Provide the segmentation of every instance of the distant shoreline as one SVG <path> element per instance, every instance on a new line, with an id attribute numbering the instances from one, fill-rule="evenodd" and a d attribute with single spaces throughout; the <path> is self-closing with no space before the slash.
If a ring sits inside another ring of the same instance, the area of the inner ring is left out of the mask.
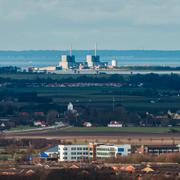
<path id="1" fill-rule="evenodd" d="M 157 66 L 162 66 L 176 67 L 180 66 L 180 50 L 98 50 L 96 55 L 100 56 L 100 62 L 107 62 L 110 66 L 113 60 L 117 60 L 118 66 L 120 67 L 135 66 L 145 66 L 143 67 L 150 66 L 154 67 Z M 15 51 L 0 51 L 0 66 L 7 66 L 11 65 L 21 67 L 38 67 L 40 68 L 48 66 L 56 66 L 59 64 L 62 55 L 68 55 L 70 50 L 37 50 Z M 95 51 L 91 49 L 89 50 L 73 50 L 72 53 L 75 57 L 75 62 L 86 62 L 86 55 L 93 55 Z"/>
<path id="2" fill-rule="evenodd" d="M 151 73 L 158 74 L 180 74 L 180 66 L 177 67 L 163 66 L 123 66 L 114 68 L 110 68 L 90 69 L 70 69 L 66 70 L 58 69 L 56 71 L 56 66 L 49 66 L 41 68 L 36 68 L 36 70 L 32 71 L 28 71 L 28 68 L 32 68 L 30 66 L 26 68 L 23 68 L 15 66 L 0 66 L 0 73 L 2 74 L 7 73 L 26 74 L 62 74 L 69 75 L 67 74 L 74 75 L 92 75 L 105 74 L 109 75 L 116 74 L 128 75 L 139 74 L 153 74 Z M 12 70 L 11 72 L 6 69 L 10 69 Z"/>
<path id="3" fill-rule="evenodd" d="M 152 74 L 150 73 L 159 74 L 180 74 L 180 70 L 165 70 L 167 71 L 163 70 L 81 70 L 75 73 L 74 70 L 57 70 L 59 71 L 55 71 L 52 73 L 59 74 L 77 74 L 81 75 L 82 73 L 82 75 L 89 74 L 123 74 L 121 75 L 126 74 L 130 74 L 128 75 L 135 74 Z"/>

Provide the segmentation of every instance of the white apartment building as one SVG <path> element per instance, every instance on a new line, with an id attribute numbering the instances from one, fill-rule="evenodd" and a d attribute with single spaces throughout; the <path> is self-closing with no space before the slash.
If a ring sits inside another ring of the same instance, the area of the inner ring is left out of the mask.
<path id="1" fill-rule="evenodd" d="M 117 155 L 121 156 L 125 156 L 131 153 L 131 145 L 126 144 L 124 145 L 101 145 L 96 147 L 96 158 L 98 159 L 111 158 L 115 158 L 119 156 Z"/>
<path id="2" fill-rule="evenodd" d="M 59 161 L 79 161 L 84 159 L 88 159 L 88 146 L 86 145 L 59 145 L 58 147 Z"/>

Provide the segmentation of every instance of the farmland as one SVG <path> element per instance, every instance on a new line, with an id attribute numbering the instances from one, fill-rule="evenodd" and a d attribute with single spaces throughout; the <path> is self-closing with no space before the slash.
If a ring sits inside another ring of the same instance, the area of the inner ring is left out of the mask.
<path id="1" fill-rule="evenodd" d="M 29 88 L 1 88 L 0 91 L 2 92 L 6 91 L 18 93 L 27 93 L 36 92 L 39 97 L 46 97 L 51 98 L 53 103 L 61 104 L 66 106 L 70 101 L 76 106 L 82 106 L 80 105 L 99 107 L 107 107 L 112 108 L 113 103 L 113 99 L 115 106 L 121 105 L 132 111 L 136 110 L 137 111 L 157 111 L 161 110 L 168 111 L 169 109 L 178 110 L 180 106 L 180 96 L 174 96 L 169 97 L 165 96 L 163 97 L 155 96 L 150 96 L 137 95 L 135 94 L 146 90 L 142 88 L 112 87 L 35 87 Z M 151 101 L 156 101 L 155 103 L 151 103 Z"/>
<path id="2" fill-rule="evenodd" d="M 96 133 L 100 132 L 105 133 L 105 132 L 110 133 L 116 132 L 117 133 L 124 133 L 122 132 L 131 133 L 166 133 L 170 132 L 172 128 L 169 127 L 129 127 L 117 128 L 101 127 L 94 127 L 90 128 L 80 127 L 72 127 L 64 129 L 63 128 L 62 132 L 79 132 L 79 133 L 81 132 L 85 134 L 86 133 L 94 133 L 92 132 Z M 180 131 L 180 127 L 173 127 L 173 129 L 174 129 L 178 131 Z"/>
<path id="3" fill-rule="evenodd" d="M 90 128 L 70 127 L 66 127 L 68 128 L 63 128 L 57 129 L 37 131 L 19 132 L 14 133 L 14 132 L 6 134 L 4 138 L 10 139 L 14 138 L 19 139 L 40 139 L 57 140 L 65 142 L 79 143 L 96 142 L 120 143 L 137 144 L 135 145 L 146 144 L 171 144 L 180 143 L 180 132 L 179 134 L 180 128 L 178 127 L 173 127 L 173 131 L 174 130 L 178 131 L 176 133 L 172 133 L 172 128 L 164 127 L 157 127 L 159 128 L 151 127 L 128 127 L 118 128 L 96 127 Z"/>

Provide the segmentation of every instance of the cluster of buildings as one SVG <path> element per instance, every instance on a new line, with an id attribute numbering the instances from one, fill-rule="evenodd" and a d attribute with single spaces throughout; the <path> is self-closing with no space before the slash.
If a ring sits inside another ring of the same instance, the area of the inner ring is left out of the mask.
<path id="1" fill-rule="evenodd" d="M 152 154 L 157 155 L 171 153 L 179 153 L 180 151 L 180 145 L 172 144 L 168 145 L 143 145 L 138 149 L 137 150 L 138 153 L 142 154 L 146 153 L 147 154 Z"/>
<path id="2" fill-rule="evenodd" d="M 122 123 L 118 121 L 110 121 L 110 122 L 107 126 L 107 127 L 112 128 L 122 128 L 123 127 L 123 123 Z M 93 125 L 91 122 L 85 121 L 83 124 L 84 127 L 92 127 Z"/>
<path id="3" fill-rule="evenodd" d="M 79 70 L 78 72 L 81 70 L 91 70 L 108 69 L 113 69 L 118 67 L 118 63 L 116 59 L 112 60 L 111 64 L 109 66 L 108 62 L 102 62 L 100 61 L 100 57 L 101 56 L 97 55 L 96 49 L 95 47 L 95 51 L 94 55 L 87 55 L 86 57 L 86 61 L 81 62 L 77 62 L 76 59 L 75 55 L 72 54 L 72 49 L 70 49 L 70 54 L 68 55 L 62 55 L 58 66 L 51 66 L 38 68 L 36 67 L 32 67 L 27 70 L 29 72 L 39 72 L 37 73 L 44 72 L 54 72 L 60 70 Z"/>
<path id="4" fill-rule="evenodd" d="M 72 48 L 70 51 L 70 55 L 62 55 L 61 60 L 59 64 L 59 68 L 62 69 L 66 70 L 71 69 L 80 69 L 78 70 L 87 69 L 95 69 L 104 68 L 108 68 L 108 63 L 106 62 L 101 62 L 100 60 L 100 56 L 98 56 L 96 52 L 96 47 L 95 50 L 95 54 L 93 55 L 87 55 L 86 58 L 86 62 L 77 62 L 75 61 L 75 57 L 76 56 L 72 55 Z M 113 67 L 117 67 L 117 62 L 118 61 L 114 60 L 113 59 L 111 67 L 112 66 Z"/>
<path id="5" fill-rule="evenodd" d="M 112 60 L 111 64 L 109 66 L 108 62 L 102 62 L 100 61 L 100 57 L 97 53 L 96 47 L 95 46 L 94 55 L 88 55 L 86 56 L 86 60 L 82 62 L 77 62 L 76 60 L 76 56 L 72 54 L 72 48 L 70 48 L 70 52 L 69 55 L 62 55 L 58 66 L 51 66 L 38 68 L 36 67 L 32 67 L 28 68 L 27 72 L 36 72 L 40 73 L 47 72 L 54 72 L 60 70 L 84 70 L 88 69 L 92 70 L 105 69 L 111 69 L 116 68 L 118 67 L 118 63 L 116 59 Z"/>
<path id="6" fill-rule="evenodd" d="M 119 145 L 100 143 L 91 143 L 87 144 L 66 144 L 58 145 L 40 153 L 39 155 L 41 159 L 53 160 L 57 160 L 60 162 L 64 162 L 85 161 L 92 161 L 110 159 L 110 158 L 114 159 L 123 156 L 127 156 L 133 153 L 142 154 L 152 154 L 154 155 L 178 153 L 180 152 L 180 145 L 176 144 L 160 145 L 143 145 L 139 147 L 137 146 L 133 146 L 129 144 L 123 144 Z"/>
<path id="7" fill-rule="evenodd" d="M 48 150 L 44 152 L 41 152 L 40 155 L 41 158 L 58 159 L 58 161 L 77 161 L 90 160 L 94 161 L 98 159 L 115 158 L 116 158 L 119 156 L 125 156 L 131 153 L 131 145 L 127 144 L 120 145 L 116 145 L 100 143 L 88 143 L 90 144 L 74 145 L 59 145 Z"/>

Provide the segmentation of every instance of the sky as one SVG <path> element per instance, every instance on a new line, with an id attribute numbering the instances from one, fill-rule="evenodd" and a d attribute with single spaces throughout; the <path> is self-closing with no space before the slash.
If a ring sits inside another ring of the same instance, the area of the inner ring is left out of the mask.
<path id="1" fill-rule="evenodd" d="M 0 0 L 0 50 L 47 50 L 61 50 L 68 49 L 71 43 L 74 49 L 93 49 L 95 43 L 97 43 L 99 49 L 108 49 L 127 50 L 131 49 L 164 50 L 180 50 L 180 0 Z"/>

